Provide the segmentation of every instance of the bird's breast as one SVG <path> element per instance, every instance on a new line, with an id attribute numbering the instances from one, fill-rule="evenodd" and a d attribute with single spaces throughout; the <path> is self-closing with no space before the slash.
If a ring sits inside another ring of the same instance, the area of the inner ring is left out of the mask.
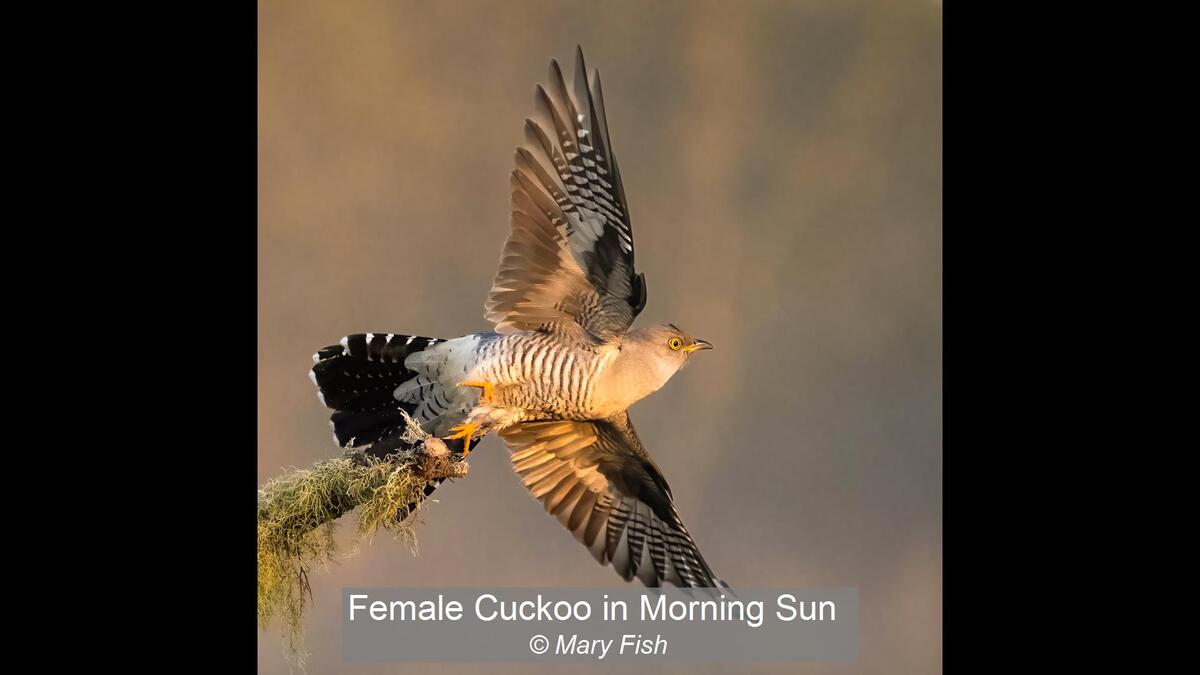
<path id="1" fill-rule="evenodd" d="M 481 365 L 482 375 L 495 385 L 492 405 L 525 409 L 538 417 L 550 417 L 562 419 L 599 419 L 621 410 L 610 411 L 609 398 L 604 393 L 605 371 L 615 355 L 614 350 L 576 345 L 550 336 L 516 336 L 499 344 Z"/>

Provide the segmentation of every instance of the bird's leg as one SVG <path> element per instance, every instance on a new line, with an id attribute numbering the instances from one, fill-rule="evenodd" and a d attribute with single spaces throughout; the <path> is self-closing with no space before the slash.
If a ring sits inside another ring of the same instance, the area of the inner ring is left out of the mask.
<path id="1" fill-rule="evenodd" d="M 446 437 L 442 440 L 450 440 L 463 439 L 463 458 L 469 454 L 472 435 L 482 426 L 476 422 L 468 421 L 450 428 L 452 435 Z M 479 404 L 486 404 L 490 402 L 494 388 L 490 382 L 482 381 L 464 381 L 458 383 L 458 386 L 474 387 L 482 389 Z"/>
<path id="2" fill-rule="evenodd" d="M 454 426 L 450 430 L 453 434 L 442 439 L 445 440 L 452 440 L 463 439 L 463 455 L 464 459 L 470 452 L 470 445 L 474 432 L 478 429 L 480 425 L 474 422 L 466 422 L 466 423 Z"/>
<path id="3" fill-rule="evenodd" d="M 480 388 L 482 391 L 479 402 L 482 404 L 489 402 L 492 396 L 494 387 L 490 382 L 480 381 L 465 381 L 458 383 L 458 386 L 464 386 Z"/>

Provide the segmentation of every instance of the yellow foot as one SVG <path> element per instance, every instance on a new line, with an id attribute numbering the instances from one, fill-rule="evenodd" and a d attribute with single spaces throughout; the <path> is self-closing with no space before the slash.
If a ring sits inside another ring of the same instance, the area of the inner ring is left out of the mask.
<path id="1" fill-rule="evenodd" d="M 493 392 L 493 386 L 490 382 L 478 381 L 465 381 L 458 383 L 458 386 L 466 386 L 480 388 L 482 391 L 479 403 L 486 403 L 491 399 Z"/>
<path id="2" fill-rule="evenodd" d="M 452 435 L 443 438 L 443 440 L 452 440 L 463 439 L 463 456 L 464 458 L 470 453 L 470 444 L 472 436 L 479 427 L 478 423 L 465 423 L 451 428 Z"/>

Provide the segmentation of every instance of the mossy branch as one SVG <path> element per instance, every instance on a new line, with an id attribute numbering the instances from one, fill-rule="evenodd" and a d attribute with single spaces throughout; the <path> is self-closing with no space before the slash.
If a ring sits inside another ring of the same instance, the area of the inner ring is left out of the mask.
<path id="1" fill-rule="evenodd" d="M 314 564 L 325 564 L 335 559 L 334 521 L 356 508 L 359 516 L 354 549 L 363 541 L 369 541 L 381 526 L 416 549 L 413 521 L 425 502 L 424 487 L 428 481 L 443 478 L 460 478 L 467 474 L 467 465 L 439 439 L 424 432 L 418 423 L 405 415 L 408 426 L 405 439 L 416 447 L 381 459 L 354 450 L 341 457 L 320 462 L 309 469 L 293 469 L 263 486 L 258 493 L 258 620 L 264 630 L 277 615 L 282 622 L 290 658 L 303 667 L 303 620 L 306 594 L 311 598 L 307 575 Z"/>

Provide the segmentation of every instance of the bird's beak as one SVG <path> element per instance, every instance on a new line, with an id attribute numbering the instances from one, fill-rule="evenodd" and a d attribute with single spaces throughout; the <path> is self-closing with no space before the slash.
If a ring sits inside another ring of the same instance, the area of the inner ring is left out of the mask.
<path id="1" fill-rule="evenodd" d="M 692 344 L 684 348 L 684 351 L 689 353 L 700 350 L 708 350 L 713 348 L 712 344 L 704 340 L 699 339 L 695 339 Z"/>

